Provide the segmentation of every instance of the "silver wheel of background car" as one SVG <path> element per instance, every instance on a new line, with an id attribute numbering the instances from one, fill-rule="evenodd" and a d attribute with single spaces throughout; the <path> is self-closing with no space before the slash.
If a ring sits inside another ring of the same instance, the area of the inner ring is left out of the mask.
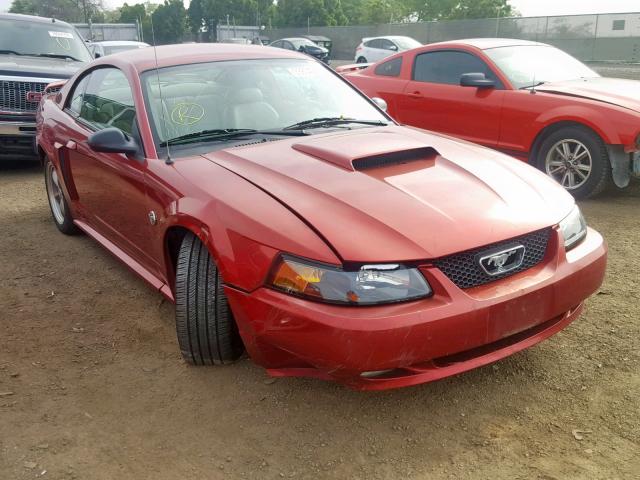
<path id="1" fill-rule="evenodd" d="M 48 197 L 52 213 L 57 223 L 62 225 L 65 221 L 65 202 L 62 190 L 60 186 L 57 172 L 54 166 L 51 162 L 47 162 L 46 176 Z"/>
<path id="2" fill-rule="evenodd" d="M 545 159 L 545 165 L 546 173 L 553 178 L 567 190 L 573 190 L 578 188 L 585 184 L 591 174 L 593 166 L 591 154 L 588 148 L 581 141 L 574 139 L 563 139 L 554 144 L 548 152 Z"/>

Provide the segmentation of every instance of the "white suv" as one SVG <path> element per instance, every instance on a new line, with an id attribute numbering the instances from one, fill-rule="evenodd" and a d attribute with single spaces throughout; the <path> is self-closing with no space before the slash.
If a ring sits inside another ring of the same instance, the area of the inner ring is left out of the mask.
<path id="1" fill-rule="evenodd" d="M 361 42 L 356 49 L 354 58 L 357 63 L 374 63 L 395 53 L 412 49 L 421 46 L 419 42 L 412 38 L 404 36 L 384 36 L 378 37 L 363 38 Z"/>

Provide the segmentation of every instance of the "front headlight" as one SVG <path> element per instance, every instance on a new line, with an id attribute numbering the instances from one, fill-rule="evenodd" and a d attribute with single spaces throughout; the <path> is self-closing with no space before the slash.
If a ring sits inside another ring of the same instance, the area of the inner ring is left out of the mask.
<path id="1" fill-rule="evenodd" d="M 275 266 L 269 282 L 271 286 L 286 293 L 324 302 L 353 305 L 369 305 L 398 302 L 419 299 L 431 295 L 432 291 L 422 274 L 416 268 L 408 268 L 398 264 L 363 265 L 359 269 L 348 271 L 340 268 L 283 255 Z"/>
<path id="2" fill-rule="evenodd" d="M 565 250 L 569 250 L 577 245 L 587 234 L 587 226 L 584 218 L 576 204 L 570 213 L 559 224 L 560 230 L 564 239 Z"/>

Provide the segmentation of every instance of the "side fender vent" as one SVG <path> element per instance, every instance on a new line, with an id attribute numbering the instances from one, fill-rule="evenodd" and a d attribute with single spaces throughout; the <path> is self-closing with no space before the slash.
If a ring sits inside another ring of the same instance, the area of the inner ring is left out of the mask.
<path id="1" fill-rule="evenodd" d="M 433 160 L 439 153 L 432 147 L 417 148 L 371 156 L 354 159 L 352 162 L 353 167 L 356 171 L 360 171 L 396 165 L 405 164 L 414 161 Z"/>

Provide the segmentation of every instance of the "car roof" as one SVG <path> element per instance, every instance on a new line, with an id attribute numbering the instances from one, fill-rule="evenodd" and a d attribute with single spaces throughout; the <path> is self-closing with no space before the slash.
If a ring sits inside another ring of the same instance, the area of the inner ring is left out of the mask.
<path id="1" fill-rule="evenodd" d="M 362 40 L 370 41 L 368 40 L 381 39 L 389 39 L 389 40 L 401 38 L 407 38 L 412 39 L 414 38 L 404 35 L 385 35 L 387 36 L 382 36 L 366 37 Z"/>
<path id="2" fill-rule="evenodd" d="M 503 38 L 473 38 L 467 39 L 453 40 L 429 44 L 429 46 L 463 45 L 474 47 L 483 50 L 502 47 L 513 46 L 549 46 L 546 44 L 527 40 Z"/>
<path id="3" fill-rule="evenodd" d="M 279 40 L 286 40 L 291 41 L 295 40 L 310 41 L 310 39 L 302 37 L 286 37 Z"/>
<path id="4" fill-rule="evenodd" d="M 129 66 L 140 72 L 150 70 L 156 67 L 156 54 L 157 56 L 157 66 L 161 68 L 179 65 L 220 61 L 260 59 L 284 59 L 288 58 L 295 59 L 309 60 L 308 56 L 304 54 L 279 48 L 267 47 L 260 45 L 248 45 L 225 43 L 202 43 L 190 45 L 186 48 L 181 44 L 129 50 L 102 57 L 91 65 L 106 64 L 112 64 L 118 66 Z"/>
<path id="5" fill-rule="evenodd" d="M 147 43 L 138 41 L 120 41 L 113 40 L 109 41 L 102 41 L 92 42 L 92 44 L 94 44 L 106 46 L 118 46 L 139 45 L 148 45 Z"/>
<path id="6" fill-rule="evenodd" d="M 5 19 L 17 21 L 25 21 L 39 23 L 57 24 L 73 28 L 71 24 L 57 19 L 52 18 L 35 16 L 30 15 L 7 13 L 0 13 L 0 19 Z"/>

